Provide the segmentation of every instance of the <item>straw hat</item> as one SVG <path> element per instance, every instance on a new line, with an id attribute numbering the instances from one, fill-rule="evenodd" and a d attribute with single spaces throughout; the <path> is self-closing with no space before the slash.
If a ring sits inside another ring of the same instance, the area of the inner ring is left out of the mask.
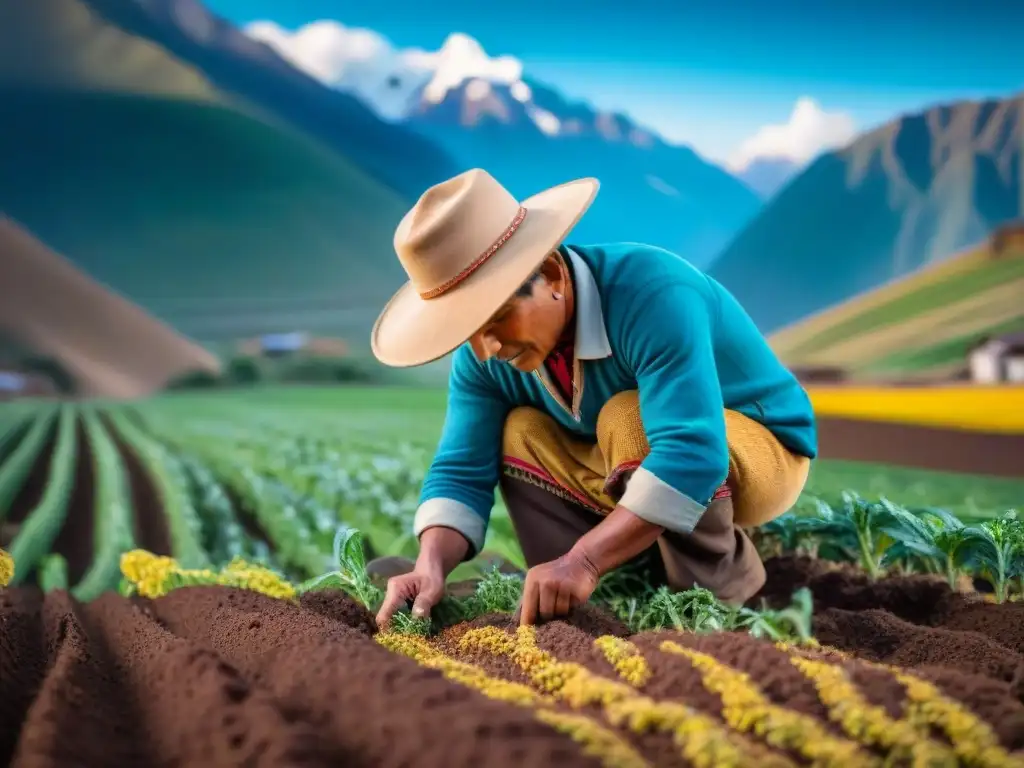
<path id="1" fill-rule="evenodd" d="M 394 239 L 395 251 L 410 280 L 391 298 L 378 318 L 371 333 L 371 349 L 380 361 L 392 367 L 410 367 L 425 364 L 448 354 L 475 334 L 536 270 L 569 233 L 593 202 L 600 185 L 596 179 L 586 178 L 553 187 L 520 202 L 484 170 L 473 169 L 428 189 L 398 225 Z"/>

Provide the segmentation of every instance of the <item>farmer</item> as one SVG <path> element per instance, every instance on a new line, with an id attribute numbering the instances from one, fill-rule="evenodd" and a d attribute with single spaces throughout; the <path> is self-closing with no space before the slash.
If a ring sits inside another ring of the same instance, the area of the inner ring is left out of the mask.
<path id="1" fill-rule="evenodd" d="M 744 603 L 762 588 L 767 574 L 753 544 L 742 528 L 761 525 L 791 508 L 804 486 L 818 445 L 810 400 L 793 375 L 780 363 L 747 314 L 723 287 L 673 253 L 643 244 L 565 245 L 565 238 L 594 200 L 599 186 L 595 179 L 576 180 L 541 192 L 520 203 L 485 171 L 471 170 L 429 189 L 399 224 L 393 243 L 409 280 L 386 305 L 370 336 L 376 358 L 393 367 L 421 366 L 455 350 L 450 375 L 447 412 L 439 446 L 424 482 L 413 528 L 420 542 L 419 557 L 391 577 L 376 621 L 383 628 L 398 609 L 411 601 L 414 615 L 426 617 L 443 596 L 447 574 L 482 549 L 496 487 L 500 489 L 528 567 L 518 616 L 522 625 L 553 618 L 588 600 L 602 575 L 643 555 L 657 564 L 656 579 L 677 591 L 700 585 L 729 603 Z"/>

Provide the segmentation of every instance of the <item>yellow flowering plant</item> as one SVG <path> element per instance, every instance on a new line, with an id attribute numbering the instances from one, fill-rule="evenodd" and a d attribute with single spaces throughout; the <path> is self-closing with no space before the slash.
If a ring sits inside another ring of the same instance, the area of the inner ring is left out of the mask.
<path id="1" fill-rule="evenodd" d="M 15 573 L 15 564 L 13 559 L 9 553 L 0 548 L 0 587 L 7 586 L 13 578 Z"/>

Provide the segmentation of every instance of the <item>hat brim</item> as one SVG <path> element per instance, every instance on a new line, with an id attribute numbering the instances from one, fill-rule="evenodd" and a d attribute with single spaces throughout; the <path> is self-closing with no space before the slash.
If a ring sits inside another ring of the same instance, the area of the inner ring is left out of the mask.
<path id="1" fill-rule="evenodd" d="M 539 267 L 550 252 L 560 245 L 591 205 L 599 189 L 599 182 L 591 177 L 549 188 L 521 202 L 528 212 L 514 234 L 499 251 L 455 288 L 435 298 L 423 300 L 409 281 L 397 291 L 380 314 L 371 332 L 371 348 L 378 360 L 389 366 L 398 368 L 424 365 L 448 355 L 475 334 Z"/>

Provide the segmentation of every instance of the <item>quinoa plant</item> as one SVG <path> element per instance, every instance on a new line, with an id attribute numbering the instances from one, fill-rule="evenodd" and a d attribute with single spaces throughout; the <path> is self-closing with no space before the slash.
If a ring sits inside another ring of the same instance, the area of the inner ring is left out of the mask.
<path id="1" fill-rule="evenodd" d="M 340 588 L 372 611 L 381 604 L 384 596 L 383 591 L 373 583 L 367 571 L 363 547 L 363 536 L 358 529 L 342 525 L 337 528 L 333 544 L 333 562 L 338 566 L 334 570 L 304 582 L 298 586 L 297 591 L 303 593 L 325 588 Z"/>
<path id="2" fill-rule="evenodd" d="M 966 545 L 968 552 L 967 558 L 971 568 L 990 582 L 994 590 L 996 602 L 1001 603 L 1006 601 L 1009 595 L 1011 579 L 1022 576 L 1022 568 L 1024 557 L 1024 522 L 1018 518 L 1016 511 L 1012 510 L 997 518 L 966 529 Z"/>
<path id="3" fill-rule="evenodd" d="M 843 491 L 841 504 L 838 509 L 816 499 L 817 516 L 810 518 L 809 528 L 820 541 L 822 549 L 829 548 L 841 553 L 841 558 L 858 562 L 873 581 L 883 574 L 882 561 L 886 550 L 894 541 L 882 530 L 890 519 L 889 511 L 884 500 L 877 502 L 869 502 L 853 492 Z"/>
<path id="4" fill-rule="evenodd" d="M 947 511 L 939 508 L 928 508 L 912 511 L 883 499 L 889 518 L 880 529 L 895 542 L 882 559 L 885 565 L 899 558 L 923 561 L 925 570 L 934 570 L 944 575 L 950 587 L 955 590 L 959 576 L 963 573 L 968 551 L 969 536 L 967 527 L 957 518 Z M 934 564 L 934 569 L 929 568 L 927 564 Z"/>

